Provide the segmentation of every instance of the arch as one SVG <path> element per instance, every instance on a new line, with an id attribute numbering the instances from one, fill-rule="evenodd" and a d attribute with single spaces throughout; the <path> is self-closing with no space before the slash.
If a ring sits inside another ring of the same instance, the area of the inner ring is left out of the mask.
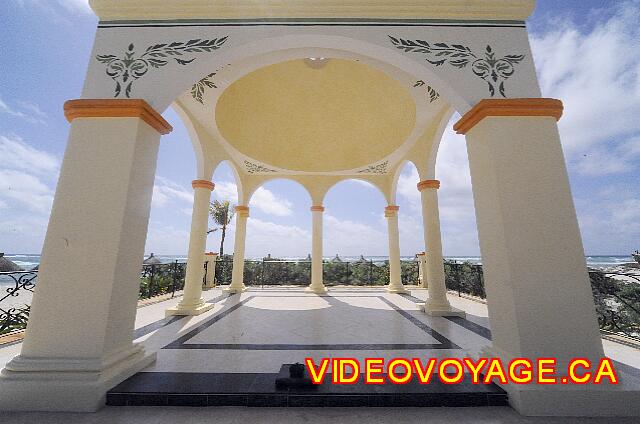
<path id="1" fill-rule="evenodd" d="M 390 196 L 394 203 L 397 201 L 397 189 L 400 176 L 406 165 L 410 163 L 417 171 L 420 179 L 423 179 L 423 175 L 421 175 L 420 169 L 413 160 L 409 159 L 405 159 L 399 163 L 396 169 L 391 182 L 390 192 Z"/>
<path id="2" fill-rule="evenodd" d="M 215 174 L 223 164 L 229 166 L 230 169 L 233 175 L 236 187 L 238 203 L 243 199 L 244 189 L 243 182 L 236 166 L 233 161 L 226 159 L 219 159 L 211 164 L 213 170 L 212 175 L 215 176 Z M 215 183 L 217 181 L 212 181 Z"/>
<path id="3" fill-rule="evenodd" d="M 392 204 L 392 198 L 385 192 L 384 188 L 380 186 L 380 184 L 369 180 L 364 178 L 360 178 L 356 176 L 347 176 L 338 180 L 327 186 L 322 195 L 322 204 L 326 196 L 333 188 L 342 183 L 351 180 L 353 180 L 367 183 L 378 190 L 383 197 L 387 203 Z"/>
<path id="4" fill-rule="evenodd" d="M 196 82 L 214 70 L 221 69 L 230 64 L 248 62 L 241 75 L 236 75 L 237 79 L 245 74 L 266 65 L 283 61 L 311 57 L 315 57 L 325 49 L 345 53 L 345 57 L 361 60 L 368 58 L 378 62 L 377 66 L 384 64 L 397 68 L 418 79 L 426 80 L 462 114 L 471 107 L 458 90 L 427 67 L 390 47 L 385 47 L 350 37 L 321 35 L 283 35 L 249 42 L 230 48 L 222 48 L 213 55 L 199 57 L 193 66 L 184 70 L 185 78 L 165 91 L 157 92 L 157 97 L 147 100 L 161 112 L 176 98 L 186 91 Z M 255 61 L 251 64 L 251 59 L 262 59 Z"/>
<path id="5" fill-rule="evenodd" d="M 305 184 L 292 177 L 284 175 L 277 175 L 279 176 L 268 177 L 261 179 L 253 184 L 248 185 L 246 192 L 246 204 L 248 205 L 256 191 L 263 186 L 268 183 L 277 180 L 282 180 L 291 181 L 302 187 L 307 195 L 311 204 L 313 198 L 309 189 Z"/>
<path id="6" fill-rule="evenodd" d="M 203 179 L 210 180 L 214 171 L 214 166 L 208 166 L 203 147 L 203 143 L 199 132 L 195 125 L 189 112 L 178 102 L 176 101 L 171 104 L 171 108 L 175 111 L 181 121 L 187 130 L 194 152 L 196 160 L 196 174 L 195 179 Z"/>
<path id="7" fill-rule="evenodd" d="M 434 135 L 434 139 L 432 144 L 432 148 L 427 159 L 426 174 L 424 175 L 420 175 L 421 179 L 435 179 L 435 169 L 438 151 L 445 131 L 449 123 L 456 112 L 454 108 L 450 108 L 444 115 L 444 116 L 438 124 L 437 130 Z"/>

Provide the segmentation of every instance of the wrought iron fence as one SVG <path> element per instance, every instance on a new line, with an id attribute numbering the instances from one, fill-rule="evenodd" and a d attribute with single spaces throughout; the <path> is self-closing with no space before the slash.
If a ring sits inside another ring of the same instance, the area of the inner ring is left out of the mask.
<path id="1" fill-rule="evenodd" d="M 171 263 L 142 265 L 139 299 L 146 299 L 165 294 L 172 293 L 171 297 L 175 296 L 175 292 L 183 289 L 185 280 L 186 268 L 186 263 L 175 261 Z"/>
<path id="2" fill-rule="evenodd" d="M 4 288 L 6 285 L 5 294 L 0 294 L 0 335 L 25 328 L 27 323 L 30 311 L 30 304 L 27 304 L 30 300 L 35 287 L 37 276 L 37 270 L 32 271 L 0 272 L 0 285 Z"/>
<path id="3" fill-rule="evenodd" d="M 248 286 L 270 286 L 283 285 L 306 286 L 311 282 L 311 261 L 307 260 L 294 261 L 290 260 L 264 259 L 266 260 L 245 260 L 244 264 L 243 279 L 244 284 Z M 323 261 L 323 281 L 326 286 L 346 285 L 367 286 L 382 286 L 388 284 L 389 276 L 389 268 L 388 261 L 359 260 L 354 262 L 344 261 Z M 218 284 L 230 284 L 232 275 L 233 261 L 228 257 L 216 261 L 216 280 Z M 418 284 L 418 261 L 401 261 L 401 276 L 404 284 Z"/>
<path id="4" fill-rule="evenodd" d="M 640 340 L 640 275 L 631 273 L 588 270 L 600 329 Z M 445 261 L 445 282 L 448 289 L 476 297 L 486 298 L 482 266 L 469 263 L 457 263 Z"/>
<path id="5" fill-rule="evenodd" d="M 589 270 L 589 274 L 600 329 L 640 339 L 640 274 Z M 0 272 L 0 283 L 4 292 L 0 294 L 0 334 L 25 328 L 29 316 L 31 295 L 35 289 L 37 278 L 37 269 L 32 271 Z M 308 285 L 311 277 L 311 261 L 266 260 L 258 261 L 247 260 L 244 269 L 244 283 L 249 286 Z M 371 261 L 361 260 L 356 262 L 324 261 L 323 266 L 323 278 L 326 285 L 382 286 L 388 284 L 389 272 L 388 261 Z M 183 289 L 187 264 L 176 261 L 172 263 L 142 266 L 139 297 L 143 299 L 170 293 L 174 296 L 175 292 Z M 450 290 L 481 298 L 486 298 L 482 266 L 469 263 L 444 262 L 446 287 Z M 227 257 L 215 261 L 215 276 L 217 284 L 229 284 L 231 280 L 233 261 Z M 401 261 L 402 280 L 404 284 L 416 284 L 418 280 L 418 261 Z M 203 267 L 203 283 L 206 284 L 206 267 Z"/>
<path id="6" fill-rule="evenodd" d="M 456 263 L 458 262 L 445 261 L 444 266 L 446 287 L 450 290 L 458 292 L 459 295 L 463 293 L 484 299 L 486 296 L 484 285 L 483 271 L 481 265 L 472 264 L 468 262 Z"/>

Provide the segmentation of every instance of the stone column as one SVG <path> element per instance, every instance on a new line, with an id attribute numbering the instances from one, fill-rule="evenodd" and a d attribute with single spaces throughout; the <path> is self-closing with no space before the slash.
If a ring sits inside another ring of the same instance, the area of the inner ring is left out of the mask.
<path id="1" fill-rule="evenodd" d="M 41 258 L 37 288 L 33 296 L 28 326 L 20 354 L 7 363 L 0 376 L 0 410 L 52 411 L 93 411 L 103 407 L 106 391 L 154 361 L 156 353 L 146 354 L 142 345 L 132 343 L 140 282 L 140 274 L 146 238 L 160 136 L 171 131 L 171 126 L 143 99 L 80 99 L 65 103 L 65 114 L 71 125 Z"/>
<path id="2" fill-rule="evenodd" d="M 323 217 L 324 207 L 320 205 L 315 205 L 311 207 L 312 215 L 312 261 L 311 282 L 306 291 L 317 293 L 326 293 L 327 290 L 323 283 Z"/>
<path id="3" fill-rule="evenodd" d="M 390 205 L 385 208 L 385 217 L 387 218 L 388 228 L 389 258 L 390 281 L 387 287 L 387 291 L 394 293 L 408 293 L 401 281 L 400 247 L 399 243 L 398 214 L 399 206 L 394 205 Z"/>
<path id="4" fill-rule="evenodd" d="M 213 308 L 215 305 L 205 303 L 202 297 L 204 252 L 205 251 L 208 226 L 209 208 L 211 193 L 215 186 L 213 183 L 207 180 L 195 180 L 191 183 L 194 190 L 194 201 L 193 206 L 187 265 L 183 295 L 181 301 L 175 306 L 166 310 L 166 316 L 179 315 L 199 315 Z"/>
<path id="5" fill-rule="evenodd" d="M 484 355 L 499 356 L 505 364 L 516 357 L 539 358 L 556 358 L 558 370 L 564 370 L 570 358 L 586 358 L 596 365 L 604 355 L 580 233 L 556 121 L 562 115 L 562 102 L 552 99 L 492 99 L 479 101 L 453 128 L 459 133 L 466 134 L 467 146 L 492 336 L 492 346 Z M 522 413 L 528 415 L 597 415 L 638 413 L 637 395 L 603 384 L 542 386 L 541 385 L 505 385 L 511 404 Z"/>
<path id="6" fill-rule="evenodd" d="M 440 181 L 436 180 L 426 180 L 418 183 L 417 187 L 421 194 L 424 236 L 427 254 L 426 257 L 426 277 L 428 281 L 428 297 L 423 309 L 427 314 L 435 316 L 465 316 L 464 312 L 454 308 L 450 305 L 446 295 L 447 291 L 445 283 L 444 264 L 442 252 L 439 211 L 437 191 L 440 186 Z"/>
<path id="7" fill-rule="evenodd" d="M 227 292 L 238 293 L 246 291 L 246 287 L 243 282 L 244 260 L 245 250 L 246 232 L 247 220 L 249 216 L 249 207 L 245 206 L 235 206 L 236 216 L 236 223 L 233 262 L 232 277 L 232 281 L 229 287 L 223 290 Z"/>
<path id="8" fill-rule="evenodd" d="M 206 270 L 206 284 L 203 285 L 203 290 L 207 291 L 215 287 L 216 285 L 215 275 L 217 259 L 218 257 L 218 253 L 212 252 L 206 252 L 205 255 L 205 259 L 204 261 L 207 267 Z"/>
<path id="9" fill-rule="evenodd" d="M 424 289 L 428 288 L 428 282 L 426 276 L 426 253 L 423 251 L 416 255 L 418 261 L 419 269 L 419 284 L 418 284 L 420 288 Z"/>

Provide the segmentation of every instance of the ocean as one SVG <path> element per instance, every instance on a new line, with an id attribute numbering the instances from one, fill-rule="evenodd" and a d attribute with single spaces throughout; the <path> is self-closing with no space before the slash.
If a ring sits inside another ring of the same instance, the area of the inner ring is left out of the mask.
<path id="1" fill-rule="evenodd" d="M 21 290 L 18 296 L 7 296 L 5 290 L 15 285 L 11 277 L 0 275 L 0 299 L 4 298 L 1 303 L 1 308 L 19 307 L 31 303 L 31 299 L 32 295 L 29 291 Z M 606 256 L 586 256 L 588 267 L 596 269 L 605 269 L 610 271 L 614 270 L 622 264 L 634 262 L 632 256 L 616 255 L 610 255 Z M 5 257 L 24 269 L 29 270 L 38 265 L 40 261 L 40 255 L 26 254 L 5 254 Z M 444 259 L 460 262 L 468 262 L 476 264 L 481 264 L 481 258 L 477 256 L 448 256 Z M 176 261 L 185 262 L 187 258 L 185 255 L 154 255 L 164 263 Z M 371 260 L 376 263 L 381 263 L 389 258 L 385 256 L 365 256 L 365 260 Z M 341 256 L 340 259 L 346 262 L 353 262 L 362 258 L 359 256 Z M 277 259 L 290 260 L 298 260 L 307 258 L 306 257 L 282 257 Z M 413 260 L 415 257 L 405 256 L 401 260 Z M 247 259 L 261 260 L 263 257 L 247 257 Z M 335 257 L 326 257 L 325 260 L 330 260 Z"/>
<path id="2" fill-rule="evenodd" d="M 634 259 L 629 255 L 595 255 L 591 256 L 586 256 L 587 265 L 591 268 L 599 269 L 616 267 L 626 263 L 635 263 Z M 40 263 L 40 255 L 28 254 L 5 254 L 6 258 L 12 261 L 24 269 L 28 271 Z M 445 260 L 451 260 L 459 262 L 469 262 L 475 264 L 482 264 L 480 256 L 445 256 Z M 154 255 L 159 259 L 165 263 L 172 262 L 176 260 L 183 262 L 187 259 L 186 255 Z M 375 262 L 383 262 L 389 258 L 386 256 L 363 256 L 367 260 L 372 260 Z M 357 256 L 339 256 L 343 261 L 354 262 L 360 259 L 359 255 Z M 298 260 L 305 259 L 305 257 L 278 257 L 278 259 L 289 260 Z M 262 260 L 262 256 L 251 257 L 247 256 L 247 260 Z M 401 260 L 413 260 L 414 256 L 402 256 Z M 330 260 L 335 257 L 325 257 L 325 260 Z"/>

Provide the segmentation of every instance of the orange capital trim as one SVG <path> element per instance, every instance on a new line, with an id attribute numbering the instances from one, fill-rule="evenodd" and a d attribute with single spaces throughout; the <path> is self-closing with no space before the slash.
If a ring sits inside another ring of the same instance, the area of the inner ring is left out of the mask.
<path id="1" fill-rule="evenodd" d="M 399 206 L 395 205 L 391 205 L 386 207 L 385 208 L 385 217 L 390 217 L 395 216 L 397 211 L 399 210 Z"/>
<path id="2" fill-rule="evenodd" d="M 426 252 L 422 251 L 424 252 L 420 252 L 415 255 L 417 256 L 422 256 L 426 255 Z"/>
<path id="3" fill-rule="evenodd" d="M 315 206 L 311 206 L 310 210 L 313 212 L 324 212 L 325 208 L 321 205 L 313 205 Z"/>
<path id="4" fill-rule="evenodd" d="M 479 102 L 460 119 L 453 127 L 458 134 L 465 134 L 477 124 L 485 118 L 492 116 L 546 116 L 553 117 L 559 120 L 563 113 L 563 105 L 560 100 L 548 98 L 520 98 L 518 99 L 484 99 Z"/>
<path id="5" fill-rule="evenodd" d="M 417 185 L 418 190 L 421 191 L 428 188 L 436 189 L 436 190 L 440 188 L 440 181 L 438 180 L 422 180 L 424 181 L 420 181 Z"/>
<path id="6" fill-rule="evenodd" d="M 205 255 L 208 256 L 216 256 L 219 254 L 215 252 L 205 252 Z"/>
<path id="7" fill-rule="evenodd" d="M 144 100 L 140 99 L 76 99 L 65 102 L 64 107 L 64 113 L 66 118 L 70 122 L 77 118 L 118 117 L 133 117 L 140 118 L 163 135 L 170 133 L 173 128 L 163 117 Z"/>
<path id="8" fill-rule="evenodd" d="M 238 212 L 249 212 L 249 207 L 245 206 L 235 206 L 235 211 Z"/>
<path id="9" fill-rule="evenodd" d="M 204 188 L 213 191 L 216 185 L 212 182 L 207 180 L 193 180 L 192 182 L 192 186 L 194 189 L 199 188 Z"/>

